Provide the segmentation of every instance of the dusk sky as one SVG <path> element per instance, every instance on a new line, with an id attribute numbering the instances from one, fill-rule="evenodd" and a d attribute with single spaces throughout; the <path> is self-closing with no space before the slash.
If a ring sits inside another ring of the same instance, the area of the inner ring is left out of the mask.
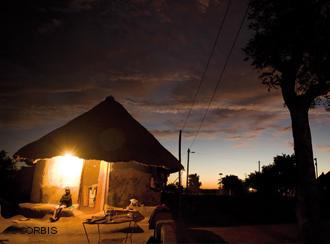
<path id="1" fill-rule="evenodd" d="M 213 0 L 153 0 L 109 1 L 91 0 L 28 1 L 8 1 L 6 13 L 1 15 L 1 27 L 4 31 L 1 42 L 0 69 L 0 149 L 4 149 L 11 155 L 24 145 L 39 138 L 101 102 L 105 97 L 112 95 L 174 155 L 178 155 L 178 134 L 191 105 L 228 2 Z M 242 49 L 250 36 L 247 22 L 245 22 L 221 83 L 199 134 L 191 148 L 196 153 L 191 155 L 190 173 L 198 173 L 203 188 L 217 187 L 218 174 L 234 174 L 242 178 L 257 169 L 259 159 L 263 166 L 271 163 L 274 156 L 284 153 L 293 154 L 290 117 L 279 90 L 267 91 L 258 78 L 258 74 L 245 59 Z M 245 11 L 247 0 L 233 1 L 210 66 L 183 134 L 182 164 L 186 167 L 186 152 L 193 139 L 217 82 L 219 74 Z M 330 113 L 320 106 L 310 111 L 310 119 L 313 141 L 314 156 L 318 159 L 319 173 L 330 171 Z M 175 181 L 177 174 L 169 179 Z"/>

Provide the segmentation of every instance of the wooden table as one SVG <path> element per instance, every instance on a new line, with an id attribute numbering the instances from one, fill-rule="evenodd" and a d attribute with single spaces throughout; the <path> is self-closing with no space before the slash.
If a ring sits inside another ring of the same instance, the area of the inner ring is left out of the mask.
<path id="1" fill-rule="evenodd" d="M 134 214 L 138 213 L 142 216 L 138 211 L 128 211 L 132 213 L 132 217 L 126 217 L 126 220 L 124 217 L 120 219 L 121 218 L 112 220 L 114 221 L 107 222 L 103 222 L 97 221 L 93 222 L 85 221 L 82 223 L 84 230 L 88 243 L 90 243 L 90 239 L 89 239 L 86 227 L 86 225 L 97 225 L 98 233 L 98 243 L 102 242 L 101 241 L 101 236 L 100 225 L 109 225 L 125 223 L 129 223 L 128 230 L 125 237 L 125 244 L 127 241 L 129 237 L 132 243 L 133 230 L 137 225 L 136 223 L 142 220 L 144 217 L 141 220 L 141 216 L 140 218 L 136 218 L 135 219 Z M 133 222 L 133 227 L 132 225 Z"/>

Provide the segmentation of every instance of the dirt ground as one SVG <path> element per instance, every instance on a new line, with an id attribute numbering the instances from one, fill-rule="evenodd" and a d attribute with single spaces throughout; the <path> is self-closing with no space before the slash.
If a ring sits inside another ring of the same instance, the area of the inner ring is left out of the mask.
<path id="1" fill-rule="evenodd" d="M 84 219 L 91 217 L 91 213 L 89 215 L 81 213 L 76 215 L 73 217 L 63 217 L 58 221 L 53 223 L 49 222 L 50 215 L 46 215 L 44 218 L 38 219 L 32 219 L 25 220 L 24 216 L 18 215 L 8 219 L 0 218 L 0 243 L 13 243 L 17 244 L 24 243 L 59 243 L 63 244 L 88 243 L 84 231 L 82 224 Z M 101 239 L 101 244 L 112 243 L 124 243 L 126 235 L 131 229 L 129 229 L 129 223 L 120 223 L 122 224 L 108 225 L 100 225 Z M 144 243 L 153 235 L 153 231 L 148 229 L 148 217 L 138 223 L 137 227 L 133 229 L 133 234 L 131 238 L 129 237 L 126 243 Z M 91 243 L 98 243 L 98 236 L 97 225 L 86 225 L 87 232 Z M 29 227 L 29 232 L 33 230 L 38 230 L 34 233 L 22 233 L 27 230 L 26 227 Z M 41 228 L 45 229 L 42 234 Z"/>
<path id="2" fill-rule="evenodd" d="M 88 243 L 81 222 L 90 215 L 82 214 L 74 217 L 62 217 L 58 222 L 50 223 L 47 215 L 42 219 L 31 219 L 24 221 L 19 221 L 19 219 L 24 219 L 24 216 L 16 216 L 11 219 L 0 219 L 0 240 L 9 240 L 2 243 L 60 243 L 67 243 L 71 244 L 80 243 Z M 280 225 L 264 225 L 246 226 L 224 227 L 189 228 L 179 233 L 178 243 L 217 243 L 250 244 L 255 243 L 260 244 L 264 243 L 270 244 L 300 243 L 297 239 L 297 227 L 293 224 L 284 224 Z M 112 243 L 124 243 L 129 224 L 127 223 L 112 225 L 100 225 L 101 235 L 101 244 Z M 132 239 L 128 239 L 126 243 L 146 243 L 149 237 L 153 235 L 153 231 L 148 229 L 148 217 L 142 221 L 138 223 L 138 227 L 134 231 Z M 38 233 L 34 234 L 27 234 L 19 233 L 20 228 L 25 227 L 56 227 L 57 234 L 42 234 Z M 91 243 L 98 243 L 98 234 L 96 225 L 88 225 L 86 226 Z"/>
<path id="3" fill-rule="evenodd" d="M 41 219 L 32 219 L 24 220 L 24 216 L 18 215 L 9 219 L 0 219 L 0 244 L 5 243 L 33 243 L 59 243 L 63 244 L 88 243 L 82 225 L 83 220 L 91 216 L 86 214 L 81 213 L 71 217 L 62 217 L 58 222 L 50 223 L 48 219 L 49 215 Z M 284 244 L 293 244 L 302 243 L 298 241 L 298 231 L 295 224 L 278 224 L 274 225 L 256 225 L 228 227 L 199 227 L 178 229 L 178 243 L 210 243 L 251 244 L 275 244 L 279 243 Z M 100 225 L 101 235 L 101 244 L 114 243 L 125 243 L 125 238 L 128 231 L 128 223 L 124 223 L 113 225 Z M 148 224 L 149 214 L 145 214 L 146 218 L 138 223 L 138 227 L 134 229 L 132 238 L 127 240 L 126 243 L 146 243 L 149 238 L 153 235 L 153 230 L 148 230 Z M 48 228 L 56 227 L 56 234 L 48 233 L 35 233 L 28 234 L 20 233 L 20 230 L 25 227 L 46 227 L 49 232 L 52 230 Z M 98 243 L 98 234 L 96 225 L 86 225 L 91 243 Z M 1 240 L 9 240 L 3 242 Z"/>
<path id="4" fill-rule="evenodd" d="M 224 227 L 191 228 L 187 229 L 185 234 L 182 240 L 185 240 L 182 242 L 195 243 L 216 243 L 251 244 L 277 244 L 300 243 L 297 238 L 297 227 L 293 224 L 283 224 L 279 225 L 260 225 L 246 226 Z"/>

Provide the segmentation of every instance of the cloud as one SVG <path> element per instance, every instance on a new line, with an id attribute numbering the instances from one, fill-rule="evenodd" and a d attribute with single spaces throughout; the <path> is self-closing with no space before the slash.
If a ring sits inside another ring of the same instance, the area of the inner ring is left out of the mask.
<path id="1" fill-rule="evenodd" d="M 330 151 L 330 145 L 316 145 L 316 147 L 320 152 L 324 152 L 329 153 Z"/>
<path id="2" fill-rule="evenodd" d="M 177 139 L 179 134 L 179 131 L 177 130 L 151 130 L 150 132 L 156 137 L 164 139 Z M 199 135 L 203 138 L 213 139 L 217 137 L 220 133 L 218 130 L 213 130 L 205 129 L 200 131 Z M 188 139 L 193 139 L 196 133 L 196 131 L 184 131 L 184 137 Z"/>
<path id="3" fill-rule="evenodd" d="M 118 2 L 102 2 L 102 8 L 98 8 L 99 1 L 87 0 L 73 0 L 65 4 L 43 3 L 38 3 L 20 8 L 14 7 L 8 10 L 8 17 L 17 19 L 8 28 L 17 28 L 16 32 L 11 32 L 9 38 L 13 44 L 7 47 L 8 53 L 1 57 L 0 110 L 1 124 L 8 126 L 21 126 L 25 124 L 42 123 L 51 117 L 51 111 L 56 110 L 56 120 L 61 116 L 66 118 L 66 110 L 83 111 L 79 108 L 88 108 L 94 105 L 112 93 L 120 102 L 130 98 L 147 98 L 151 100 L 166 100 L 171 92 L 171 87 L 175 87 L 175 83 L 196 80 L 195 66 L 199 66 L 200 53 L 205 49 L 204 42 L 209 34 L 202 40 L 196 37 L 204 23 L 202 14 L 192 2 L 177 3 L 168 1 L 155 1 L 151 3 L 144 1 L 133 1 L 128 5 Z M 35 16 L 43 16 L 44 11 L 49 11 L 50 17 L 41 22 L 34 20 Z M 195 49 L 196 42 L 204 45 Z M 172 23 L 163 21 L 165 15 Z M 22 16 L 28 18 L 23 21 Z M 181 8 L 179 12 L 175 7 Z M 34 32 L 39 28 L 39 33 Z M 183 12 L 186 18 L 182 18 Z M 26 25 L 21 25 L 25 21 Z"/>
<path id="4" fill-rule="evenodd" d="M 283 133 L 288 131 L 288 126 L 283 126 L 283 122 L 288 125 L 288 113 L 284 110 L 267 111 L 255 109 L 248 106 L 244 109 L 241 105 L 237 108 L 234 104 L 232 108 L 228 103 L 225 108 L 214 106 L 210 110 L 204 122 L 198 138 L 201 139 L 212 139 L 216 136 L 222 134 L 226 140 L 237 143 L 241 141 L 249 142 L 261 135 L 264 131 L 272 130 L 278 133 Z M 154 107 L 150 104 L 148 105 L 138 106 L 144 112 L 145 118 L 148 118 L 148 123 L 153 123 L 159 126 L 162 121 L 167 125 L 161 130 L 157 129 L 154 132 L 157 137 L 166 138 L 177 137 L 178 130 L 181 128 L 183 120 L 186 114 L 187 110 L 186 106 L 181 104 L 177 108 L 174 104 L 167 107 L 165 105 L 159 107 L 157 112 Z M 206 109 L 206 105 L 198 104 L 188 122 L 183 135 L 188 138 L 195 136 L 196 130 L 199 128 L 201 119 Z M 171 124 L 166 120 L 171 117 Z"/>
<path id="5" fill-rule="evenodd" d="M 166 139 L 177 138 L 177 134 L 190 108 L 225 8 L 224 1 L 169 1 L 165 0 L 151 1 L 135 0 L 126 5 L 121 1 L 103 1 L 89 0 L 74 0 L 56 7 L 43 1 L 42 6 L 29 5 L 26 9 L 14 7 L 9 19 L 15 19 L 7 29 L 13 30 L 7 35 L 11 43 L 6 46 L 6 52 L 0 58 L 0 124 L 3 130 L 10 128 L 35 128 L 53 123 L 61 124 L 86 111 L 100 102 L 107 96 L 112 95 L 127 108 L 129 112 L 151 131 L 157 138 Z M 245 25 L 229 64 L 199 135 L 199 139 L 212 139 L 220 135 L 227 140 L 237 144 L 254 140 L 270 130 L 274 136 L 286 133 L 290 130 L 289 114 L 285 108 L 279 91 L 268 92 L 258 79 L 258 74 L 243 60 L 244 55 L 241 49 L 250 36 Z M 184 134 L 188 138 L 193 138 L 213 92 L 228 49 L 231 44 L 246 2 L 238 1 L 233 4 L 230 16 L 225 26 L 203 84 L 197 97 Z M 311 120 L 320 122 L 329 121 L 329 116 L 323 111 L 316 109 L 311 111 Z M 35 16 L 41 16 L 48 9 L 51 15 L 41 22 L 37 21 Z M 23 19 L 22 12 L 27 19 Z"/>

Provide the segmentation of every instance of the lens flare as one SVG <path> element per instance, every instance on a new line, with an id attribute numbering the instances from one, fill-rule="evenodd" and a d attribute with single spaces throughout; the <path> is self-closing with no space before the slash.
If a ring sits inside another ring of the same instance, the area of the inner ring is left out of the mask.
<path id="1" fill-rule="evenodd" d="M 63 156 L 59 156 L 52 158 L 52 164 L 51 164 L 48 172 L 49 178 L 49 184 L 53 186 L 62 187 L 78 187 L 80 183 L 80 180 L 82 171 L 83 163 L 83 159 L 76 157 L 69 153 L 67 153 Z"/>

